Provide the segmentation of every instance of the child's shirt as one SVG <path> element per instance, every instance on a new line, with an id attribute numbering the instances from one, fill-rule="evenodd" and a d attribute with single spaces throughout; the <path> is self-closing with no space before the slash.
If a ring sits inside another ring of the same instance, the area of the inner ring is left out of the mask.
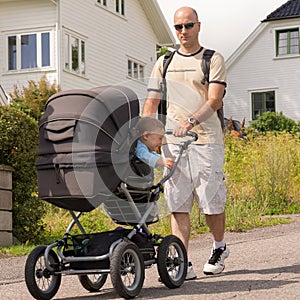
<path id="1" fill-rule="evenodd" d="M 149 150 L 145 144 L 139 140 L 138 139 L 135 153 L 135 155 L 142 161 L 150 166 L 150 167 L 155 168 L 158 160 L 159 159 L 161 158 L 161 155 L 160 155 L 154 151 L 149 151 Z"/>

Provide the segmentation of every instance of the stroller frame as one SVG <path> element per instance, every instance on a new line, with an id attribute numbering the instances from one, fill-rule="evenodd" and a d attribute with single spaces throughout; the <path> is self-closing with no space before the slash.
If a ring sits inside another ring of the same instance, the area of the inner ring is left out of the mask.
<path id="1" fill-rule="evenodd" d="M 169 289 L 178 288 L 183 284 L 186 276 L 188 263 L 186 250 L 181 240 L 177 237 L 173 235 L 164 236 L 157 234 L 152 235 L 149 230 L 146 221 L 153 209 L 163 189 L 163 185 L 173 174 L 183 153 L 191 143 L 197 139 L 197 135 L 191 131 L 186 134 L 191 138 L 181 143 L 179 153 L 175 160 L 174 166 L 166 176 L 161 179 L 159 183 L 150 188 L 150 204 L 143 215 L 139 211 L 126 183 L 122 182 L 119 187 L 124 193 L 133 212 L 139 221 L 135 224 L 132 229 L 128 229 L 123 236 L 118 237 L 111 243 L 107 252 L 100 255 L 93 255 L 75 256 L 73 251 L 71 255 L 66 255 L 64 249 L 69 247 L 68 241 L 73 237 L 69 234 L 76 224 L 83 235 L 87 234 L 79 220 L 83 212 L 76 212 L 68 210 L 73 219 L 68 226 L 62 239 L 55 242 L 47 246 L 38 246 L 31 252 L 27 259 L 25 267 L 25 280 L 28 290 L 35 299 L 49 300 L 58 292 L 62 275 L 78 275 L 81 284 L 86 290 L 94 292 L 99 291 L 105 283 L 109 273 L 114 288 L 120 296 L 127 299 L 136 297 L 139 293 L 144 283 L 145 269 L 156 263 L 161 280 Z M 132 239 L 141 231 L 144 233 L 151 245 L 151 250 L 147 249 L 144 253 Z M 74 263 L 90 264 L 95 265 L 106 260 L 110 261 L 108 267 L 90 268 L 73 268 Z M 129 284 L 127 281 L 123 282 L 123 276 L 130 276 Z M 141 191 L 134 191 L 136 192 L 145 193 L 145 190 Z M 167 130 L 167 134 L 173 133 Z M 90 275 L 94 276 L 92 279 Z"/>

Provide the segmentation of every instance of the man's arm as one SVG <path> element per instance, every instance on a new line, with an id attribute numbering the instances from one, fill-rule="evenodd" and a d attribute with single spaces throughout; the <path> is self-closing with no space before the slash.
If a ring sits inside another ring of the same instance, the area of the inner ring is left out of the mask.
<path id="1" fill-rule="evenodd" d="M 156 115 L 160 101 L 160 93 L 159 93 L 155 91 L 149 91 L 147 99 L 145 101 L 142 113 L 142 116 L 149 116 L 156 117 Z"/>

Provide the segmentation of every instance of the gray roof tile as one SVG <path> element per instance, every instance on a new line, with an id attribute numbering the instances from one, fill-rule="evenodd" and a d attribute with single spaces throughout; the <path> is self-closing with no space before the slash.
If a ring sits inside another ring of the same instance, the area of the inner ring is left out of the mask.
<path id="1" fill-rule="evenodd" d="M 261 22 L 263 22 L 274 21 L 272 20 L 286 19 L 300 17 L 300 0 L 292 0 L 288 1 L 284 4 L 267 16 L 268 17 Z"/>

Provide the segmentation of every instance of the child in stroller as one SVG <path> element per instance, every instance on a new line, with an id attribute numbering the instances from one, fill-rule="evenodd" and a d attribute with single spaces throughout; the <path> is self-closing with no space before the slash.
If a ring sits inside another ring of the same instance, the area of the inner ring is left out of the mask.
<path id="1" fill-rule="evenodd" d="M 164 182 L 170 178 L 183 152 L 197 137 L 192 133 L 187 134 L 192 138 L 182 143 L 181 151 L 175 161 L 173 169 L 158 183 L 154 185 L 151 171 L 148 166 L 136 160 L 135 151 L 137 137 L 135 128 L 139 118 L 139 102 L 133 90 L 120 86 L 102 87 L 90 90 L 76 90 L 61 92 L 54 95 L 47 101 L 44 115 L 39 124 L 39 148 L 37 164 L 39 197 L 57 206 L 68 210 L 73 219 L 66 230 L 63 238 L 47 246 L 38 246 L 28 256 L 25 267 L 25 281 L 30 294 L 37 299 L 51 299 L 57 292 L 60 286 L 62 275 L 78 275 L 81 285 L 89 291 L 99 291 L 105 283 L 109 273 L 114 288 L 120 296 L 126 299 L 136 297 L 142 288 L 145 276 L 145 269 L 156 263 L 161 281 L 169 288 L 178 288 L 183 284 L 187 270 L 187 256 L 185 248 L 180 239 L 173 235 L 165 236 L 150 233 L 148 225 L 158 221 L 157 202 L 162 191 Z M 123 228 L 105 232 L 87 233 L 79 220 L 81 215 L 96 208 L 102 204 L 107 213 L 116 224 L 132 226 L 128 229 Z M 80 230 L 81 235 L 72 235 L 71 230 L 76 224 Z"/>

